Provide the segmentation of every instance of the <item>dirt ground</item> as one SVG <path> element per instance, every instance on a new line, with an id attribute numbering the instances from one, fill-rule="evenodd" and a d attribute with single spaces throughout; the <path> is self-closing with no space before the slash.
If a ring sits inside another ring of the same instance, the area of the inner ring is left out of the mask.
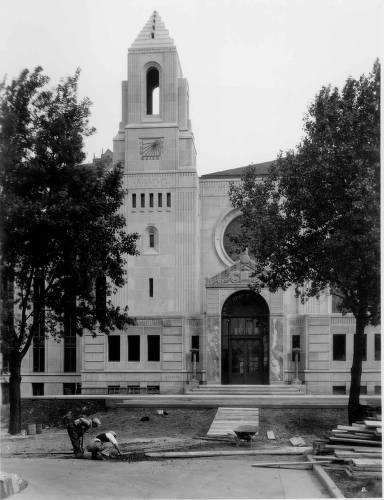
<path id="1" fill-rule="evenodd" d="M 119 408 L 98 412 L 96 416 L 100 418 L 102 426 L 87 433 L 84 440 L 85 444 L 101 431 L 115 430 L 122 452 L 164 451 L 169 450 L 213 449 L 230 450 L 237 444 L 233 442 L 216 441 L 204 439 L 217 411 L 215 408 L 166 408 L 167 415 L 159 415 L 155 408 Z M 283 410 L 279 412 L 264 409 L 260 413 L 259 433 L 254 439 L 252 446 L 256 449 L 291 446 L 289 439 L 294 436 L 301 436 L 309 447 L 315 440 L 324 438 L 333 425 L 326 419 L 319 420 L 315 414 L 306 413 L 298 417 Z M 73 455 L 70 441 L 64 426 L 44 428 L 42 434 L 31 436 L 9 436 L 5 431 L 6 422 L 2 421 L 1 452 L 2 457 L 37 458 L 71 458 Z M 330 474 L 337 485 L 343 492 L 346 497 L 363 498 L 381 497 L 381 481 L 373 480 L 358 480 L 348 477 L 342 472 Z M 277 440 L 268 440 L 266 430 L 273 430 Z M 149 421 L 142 421 L 142 417 L 149 417 Z"/>
<path id="2" fill-rule="evenodd" d="M 229 449 L 233 447 L 235 443 L 216 442 L 204 439 L 217 411 L 213 408 L 170 408 L 165 410 L 168 415 L 159 415 L 155 408 L 112 408 L 96 414 L 102 422 L 102 426 L 87 433 L 84 439 L 85 443 L 101 432 L 112 430 L 116 432 L 122 451 L 157 449 L 170 449 L 193 448 L 197 447 Z M 254 438 L 254 447 L 291 446 L 289 440 L 293 436 L 299 435 L 304 438 L 308 446 L 312 445 L 313 441 L 322 437 L 325 429 L 305 425 L 299 426 L 300 422 L 290 420 L 283 411 L 279 414 L 269 415 L 267 411 L 260 418 L 259 434 Z M 34 436 L 12 437 L 6 434 L 2 434 L 2 454 L 9 455 L 16 453 L 36 453 L 71 452 L 71 445 L 65 427 L 56 427 L 44 428 L 43 433 Z M 277 440 L 268 440 L 266 430 L 273 430 Z M 142 417 L 149 417 L 149 421 L 142 421 Z"/>

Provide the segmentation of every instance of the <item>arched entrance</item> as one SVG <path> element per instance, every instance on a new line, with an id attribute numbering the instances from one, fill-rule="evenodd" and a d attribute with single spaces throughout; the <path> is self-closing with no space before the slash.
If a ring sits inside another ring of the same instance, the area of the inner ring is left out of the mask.
<path id="1" fill-rule="evenodd" d="M 269 384 L 269 307 L 262 296 L 250 290 L 244 290 L 235 293 L 227 299 L 223 306 L 222 313 L 222 384 Z"/>

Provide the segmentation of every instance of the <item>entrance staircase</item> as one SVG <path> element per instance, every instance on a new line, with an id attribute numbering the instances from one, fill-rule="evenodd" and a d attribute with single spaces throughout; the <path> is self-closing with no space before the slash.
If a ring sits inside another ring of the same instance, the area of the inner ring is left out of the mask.
<path id="1" fill-rule="evenodd" d="M 239 395 L 260 396 L 283 396 L 294 395 L 296 396 L 305 395 L 305 385 L 290 385 L 286 384 L 272 385 L 230 385 L 210 384 L 208 385 L 199 385 L 195 387 L 187 385 L 185 388 L 185 394 L 190 395 L 213 395 L 217 396 L 222 395 L 231 395 L 235 396 Z"/>

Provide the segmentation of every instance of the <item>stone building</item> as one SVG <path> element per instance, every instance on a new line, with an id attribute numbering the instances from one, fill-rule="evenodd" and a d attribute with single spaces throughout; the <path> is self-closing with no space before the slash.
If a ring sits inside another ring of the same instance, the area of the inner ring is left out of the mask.
<path id="1" fill-rule="evenodd" d="M 343 394 L 348 393 L 353 344 L 354 317 L 337 313 L 331 296 L 327 294 L 301 304 L 292 291 L 256 294 L 249 289 L 252 260 L 246 253 L 238 253 L 231 243 L 230 235 L 238 228 L 240 213 L 231 206 L 228 195 L 229 183 L 238 181 L 245 167 L 198 176 L 193 132 L 189 115 L 189 84 L 183 75 L 176 47 L 159 15 L 154 12 L 128 51 L 128 79 L 122 82 L 122 116 L 113 144 L 113 161 L 124 163 L 127 195 L 123 209 L 129 231 L 140 233 L 139 256 L 130 256 L 127 263 L 128 281 L 115 298 L 117 305 L 129 305 L 130 315 L 137 318 L 137 324 L 109 336 L 84 334 L 83 338 L 64 339 L 60 344 L 48 339 L 32 348 L 23 363 L 23 395 L 71 393 L 82 390 L 84 394 L 107 393 L 182 393 L 192 378 L 192 349 L 195 354 L 197 379 L 204 384 L 251 385 L 258 386 L 291 384 L 298 377 L 309 394 Z M 380 336 L 378 328 L 369 327 L 366 331 L 366 350 L 363 364 L 362 393 L 380 394 Z M 270 162 L 252 166 L 260 176 L 266 175 Z M 295 373 L 294 348 L 298 348 L 297 369 Z"/>

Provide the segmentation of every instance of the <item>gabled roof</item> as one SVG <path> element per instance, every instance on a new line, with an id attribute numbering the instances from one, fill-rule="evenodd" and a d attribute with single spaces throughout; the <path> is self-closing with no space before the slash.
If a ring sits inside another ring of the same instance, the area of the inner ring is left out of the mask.
<path id="1" fill-rule="evenodd" d="M 248 168 L 252 168 L 257 175 L 264 175 L 268 174 L 270 166 L 272 165 L 273 161 L 268 161 L 263 163 L 255 164 L 251 164 L 247 166 L 215 172 L 208 174 L 203 175 L 199 178 L 201 179 L 238 178 L 242 176 Z"/>
<path id="2" fill-rule="evenodd" d="M 141 31 L 129 49 L 137 49 L 159 47 L 174 47 L 174 42 L 172 38 L 170 38 L 169 33 L 164 24 L 157 11 L 154 11 Z"/>

